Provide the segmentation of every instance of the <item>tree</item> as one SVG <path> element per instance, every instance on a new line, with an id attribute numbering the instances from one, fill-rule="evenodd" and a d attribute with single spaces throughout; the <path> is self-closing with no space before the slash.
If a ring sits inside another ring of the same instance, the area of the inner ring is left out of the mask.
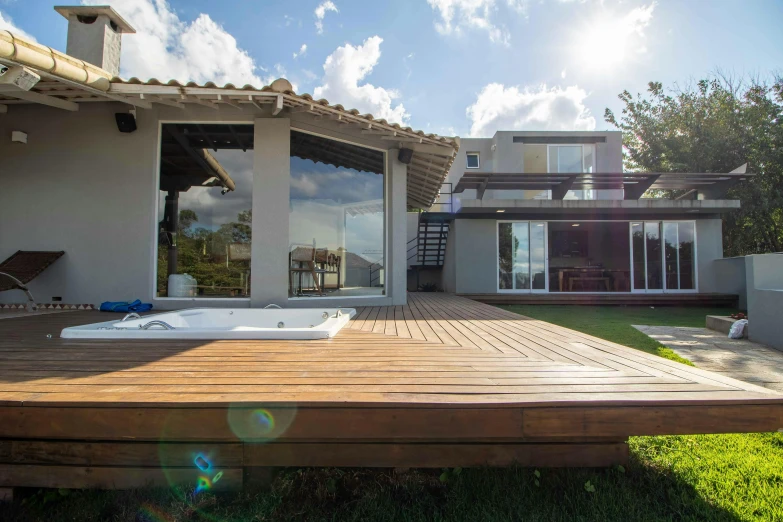
<path id="1" fill-rule="evenodd" d="M 722 75 L 700 81 L 694 86 L 666 91 L 661 83 L 649 82 L 646 98 L 639 94 L 635 98 L 626 90 L 618 96 L 625 105 L 619 120 L 609 108 L 605 112 L 605 120 L 623 132 L 624 160 L 626 170 L 658 172 L 728 172 L 747 162 L 754 177 L 730 189 L 726 199 L 740 199 L 742 208 L 724 218 L 724 247 L 726 255 L 732 256 L 781 251 L 783 247 L 783 128 L 780 123 L 783 112 L 783 79 L 768 83 L 756 79 L 744 81 Z M 658 191 L 648 195 L 655 197 L 675 197 L 678 191 Z"/>

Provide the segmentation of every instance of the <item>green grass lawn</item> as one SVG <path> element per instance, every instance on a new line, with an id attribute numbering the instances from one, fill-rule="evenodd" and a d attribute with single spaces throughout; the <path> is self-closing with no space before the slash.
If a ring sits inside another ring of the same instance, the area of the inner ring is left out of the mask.
<path id="1" fill-rule="evenodd" d="M 630 439 L 631 461 L 627 468 L 598 469 L 532 470 L 527 468 L 443 470 L 412 470 L 398 475 L 390 470 L 288 469 L 280 471 L 268 491 L 246 494 L 188 496 L 189 492 L 174 488 L 124 492 L 28 491 L 13 503 L 0 506 L 0 520 L 84 521 L 88 520 L 150 522 L 181 521 L 261 521 L 274 520 L 341 521 L 429 521 L 434 520 L 479 521 L 529 520 L 534 521 L 718 521 L 783 520 L 783 433 L 764 434 L 639 437 Z M 507 309 L 640 349 L 666 356 L 659 344 L 633 329 L 630 324 L 703 326 L 704 318 L 712 309 L 694 308 L 514 306 Z"/>
<path id="2" fill-rule="evenodd" d="M 727 315 L 733 311 L 726 308 L 685 307 L 660 307 L 638 306 L 630 307 L 598 306 L 514 305 L 499 307 L 513 312 L 549 322 L 651 353 L 686 364 L 692 364 L 671 350 L 631 326 L 638 325 L 704 327 L 706 315 Z"/>

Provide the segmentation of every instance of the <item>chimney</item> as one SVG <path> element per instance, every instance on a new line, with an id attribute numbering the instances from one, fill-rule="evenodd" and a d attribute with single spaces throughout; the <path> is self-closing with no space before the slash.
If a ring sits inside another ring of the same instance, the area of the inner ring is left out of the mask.
<path id="1" fill-rule="evenodd" d="M 121 41 L 122 33 L 135 33 L 133 27 L 129 24 L 112 8 L 108 6 L 56 6 L 54 9 L 68 20 L 68 29 L 66 54 L 97 66 L 109 72 L 114 76 L 119 76 L 120 64 Z"/>

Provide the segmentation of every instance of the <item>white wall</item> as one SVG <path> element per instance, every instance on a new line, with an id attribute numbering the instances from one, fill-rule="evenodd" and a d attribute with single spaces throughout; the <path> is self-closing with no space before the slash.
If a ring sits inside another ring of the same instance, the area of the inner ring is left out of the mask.
<path id="1" fill-rule="evenodd" d="M 96 304 L 103 300 L 151 299 L 153 285 L 150 276 L 154 242 L 151 236 L 155 217 L 156 139 L 157 123 L 153 118 L 139 117 L 139 130 L 131 134 L 118 133 L 113 116 L 121 108 L 114 104 L 83 104 L 77 114 L 36 106 L 14 106 L 0 120 L 0 258 L 4 259 L 17 250 L 64 250 L 66 254 L 29 285 L 37 301 L 48 302 L 56 295 L 68 303 Z M 9 138 L 12 129 L 28 132 L 28 145 L 11 144 Z M 0 292 L 0 302 L 23 302 L 25 297 L 17 291 Z"/>

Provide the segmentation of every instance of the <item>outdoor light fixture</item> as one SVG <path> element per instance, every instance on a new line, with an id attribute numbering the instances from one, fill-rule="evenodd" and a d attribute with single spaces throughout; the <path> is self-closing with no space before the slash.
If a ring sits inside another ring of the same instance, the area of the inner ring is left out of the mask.
<path id="1" fill-rule="evenodd" d="M 579 223 L 576 223 L 572 224 L 572 227 L 579 227 L 580 225 Z"/>
<path id="2" fill-rule="evenodd" d="M 499 210 L 496 210 L 497 213 L 503 213 L 506 211 L 502 209 Z"/>

